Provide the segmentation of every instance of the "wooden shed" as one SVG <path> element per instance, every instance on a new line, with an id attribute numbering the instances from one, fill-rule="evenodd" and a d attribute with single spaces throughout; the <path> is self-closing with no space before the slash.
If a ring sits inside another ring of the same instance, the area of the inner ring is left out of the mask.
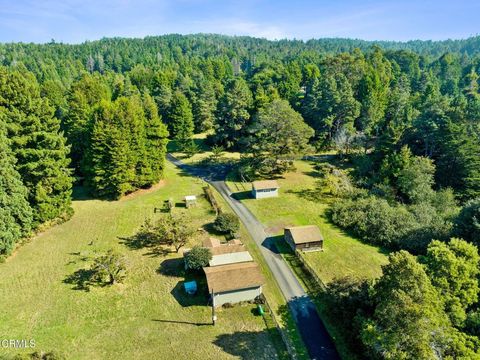
<path id="1" fill-rule="evenodd" d="M 279 186 L 276 180 L 263 180 L 261 181 L 254 181 L 252 184 L 252 194 L 255 199 L 265 198 L 272 197 L 277 197 L 278 195 Z"/>
<path id="2" fill-rule="evenodd" d="M 249 301 L 253 300 L 262 293 L 262 287 L 265 282 L 265 280 L 259 269 L 258 265 L 253 262 L 244 262 L 203 268 L 207 279 L 209 293 L 213 295 L 212 301 L 214 307 L 220 306 L 226 303 L 236 303 L 244 301 Z"/>
<path id="3" fill-rule="evenodd" d="M 323 242 L 324 240 L 319 228 L 314 225 L 309 225 L 305 226 L 289 227 L 284 229 L 284 236 L 286 241 L 295 252 L 295 250 L 312 251 L 318 251 L 323 250 Z"/>

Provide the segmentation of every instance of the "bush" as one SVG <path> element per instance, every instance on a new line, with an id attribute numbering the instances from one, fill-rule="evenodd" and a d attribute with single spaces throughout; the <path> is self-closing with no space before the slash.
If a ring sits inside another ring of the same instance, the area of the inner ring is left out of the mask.
<path id="1" fill-rule="evenodd" d="M 92 279 L 97 282 L 112 285 L 117 282 L 121 282 L 125 277 L 126 268 L 125 259 L 122 255 L 116 253 L 112 250 L 109 250 L 107 253 L 96 258 L 95 259 L 91 269 L 93 275 Z"/>
<path id="2" fill-rule="evenodd" d="M 212 259 L 212 254 L 210 249 L 204 247 L 198 246 L 194 246 L 185 256 L 185 262 L 186 268 L 194 270 L 198 270 L 208 265 L 210 260 Z"/>
<path id="3" fill-rule="evenodd" d="M 216 218 L 213 224 L 213 228 L 217 231 L 221 233 L 228 234 L 232 236 L 239 230 L 240 226 L 240 222 L 237 216 L 231 213 L 220 213 Z"/>
<path id="4" fill-rule="evenodd" d="M 480 244 L 480 198 L 476 198 L 478 199 L 469 200 L 461 210 L 456 220 L 454 229 L 455 235 L 473 243 Z"/>
<path id="5" fill-rule="evenodd" d="M 403 206 L 392 206 L 385 200 L 371 196 L 355 200 L 340 200 L 333 205 L 331 212 L 332 221 L 336 224 L 352 231 L 358 236 L 367 242 L 383 246 L 392 247 L 396 247 L 400 239 L 417 226 L 413 215 Z"/>

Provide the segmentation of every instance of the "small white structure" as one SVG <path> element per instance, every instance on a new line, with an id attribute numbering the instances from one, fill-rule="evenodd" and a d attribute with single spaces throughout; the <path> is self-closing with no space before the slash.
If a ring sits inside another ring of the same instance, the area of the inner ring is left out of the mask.
<path id="1" fill-rule="evenodd" d="M 184 201 L 185 199 L 186 208 L 190 208 L 191 206 L 195 206 L 197 201 L 197 200 L 196 196 L 192 195 L 188 195 L 190 196 L 185 196 Z"/>
<path id="2" fill-rule="evenodd" d="M 254 181 L 252 184 L 252 194 L 255 199 L 265 198 L 272 197 L 276 197 L 278 196 L 278 192 L 279 186 L 276 180 L 264 180 L 262 181 Z"/>
<path id="3" fill-rule="evenodd" d="M 254 262 L 243 262 L 203 268 L 207 279 L 209 293 L 212 295 L 213 306 L 217 307 L 227 303 L 236 303 L 244 301 L 249 301 L 253 300 L 262 293 L 262 286 L 266 282 L 258 267 Z"/>
<path id="4" fill-rule="evenodd" d="M 209 266 L 216 266 L 244 262 L 250 262 L 254 260 L 243 244 L 238 240 L 232 240 L 225 244 L 221 244 L 219 240 L 214 238 L 209 238 L 203 242 L 203 246 L 210 249 L 213 258 L 209 262 Z"/>

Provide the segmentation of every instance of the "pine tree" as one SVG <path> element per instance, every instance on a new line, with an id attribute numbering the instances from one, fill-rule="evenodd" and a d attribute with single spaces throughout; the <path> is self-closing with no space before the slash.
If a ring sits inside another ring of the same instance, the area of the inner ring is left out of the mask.
<path id="1" fill-rule="evenodd" d="M 173 139 L 178 140 L 181 145 L 185 145 L 192 137 L 194 128 L 193 117 L 191 105 L 185 95 L 181 91 L 176 91 L 173 95 L 173 97 L 168 114 L 167 124 L 169 132 Z"/>
<path id="2" fill-rule="evenodd" d="M 32 227 L 32 223 L 33 219 L 32 210 L 27 200 L 27 196 L 28 192 L 21 180 L 20 174 L 15 169 L 15 160 L 8 146 L 8 141 L 5 135 L 6 131 L 2 114 L 0 114 L 0 255 L 9 254 L 18 240 L 29 233 Z"/>
<path id="3" fill-rule="evenodd" d="M 73 84 L 68 95 L 68 111 L 62 122 L 62 128 L 65 132 L 68 142 L 71 146 L 71 151 L 72 165 L 75 169 L 77 174 L 81 174 L 80 167 L 89 141 L 88 136 L 91 123 L 91 118 L 94 107 L 103 99 L 109 99 L 111 95 L 108 88 L 98 74 L 91 75 L 86 74 Z"/>
<path id="4" fill-rule="evenodd" d="M 143 105 L 145 116 L 145 150 L 146 148 L 145 160 L 148 164 L 151 170 L 151 176 L 146 179 L 146 185 L 151 185 L 157 182 L 162 178 L 165 165 L 165 158 L 168 133 L 166 126 L 162 122 L 155 103 L 152 97 L 147 94 L 143 94 Z"/>
<path id="5" fill-rule="evenodd" d="M 216 132 L 214 138 L 214 142 L 219 145 L 222 145 L 226 148 L 231 148 L 241 139 L 245 132 L 250 119 L 250 113 L 253 102 L 252 94 L 246 82 L 241 78 L 234 78 L 227 83 L 224 94 L 219 101 L 216 112 Z"/>
<path id="6" fill-rule="evenodd" d="M 86 165 L 87 183 L 96 195 L 116 199 L 141 187 L 152 185 L 153 174 L 146 148 L 147 138 L 145 124 L 145 116 L 141 100 L 137 95 L 129 98 L 121 97 L 114 102 L 103 101 L 98 107 L 94 114 L 94 121 L 91 136 L 90 147 L 88 151 Z"/>
<path id="7" fill-rule="evenodd" d="M 28 200 L 34 211 L 34 220 L 36 224 L 70 214 L 72 179 L 70 174 L 68 154 L 69 148 L 65 145 L 66 140 L 60 132 L 60 123 L 53 115 L 53 110 L 45 99 L 40 97 L 40 91 L 37 81 L 31 73 L 10 72 L 4 68 L 0 68 L 0 108 L 4 114 L 7 126 L 7 132 L 16 161 L 16 168 L 20 174 L 23 182 L 28 189 Z"/>

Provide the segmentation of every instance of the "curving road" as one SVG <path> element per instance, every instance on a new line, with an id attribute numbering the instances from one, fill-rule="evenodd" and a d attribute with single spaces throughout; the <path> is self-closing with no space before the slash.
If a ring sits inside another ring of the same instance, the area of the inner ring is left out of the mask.
<path id="1" fill-rule="evenodd" d="M 232 194 L 224 180 L 229 167 L 220 167 L 215 170 L 197 167 L 185 164 L 168 153 L 167 160 L 191 175 L 202 178 L 213 186 L 223 197 L 240 219 L 256 243 L 287 301 L 290 310 L 309 353 L 311 359 L 326 360 L 340 359 L 332 340 L 317 312 L 315 305 L 304 290 L 293 272 L 282 257 L 268 241 L 268 235 L 263 226 L 243 203 L 232 197 Z"/>

